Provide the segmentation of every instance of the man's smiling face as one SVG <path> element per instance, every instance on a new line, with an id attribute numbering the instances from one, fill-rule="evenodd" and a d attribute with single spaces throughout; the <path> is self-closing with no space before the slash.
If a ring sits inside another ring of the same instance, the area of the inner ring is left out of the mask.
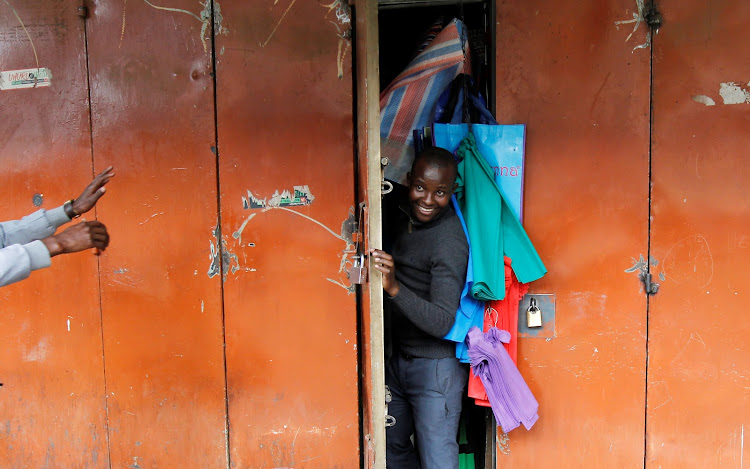
<path id="1" fill-rule="evenodd" d="M 455 173 L 453 168 L 442 166 L 424 159 L 419 159 L 407 177 L 409 188 L 409 197 L 412 214 L 419 222 L 426 223 L 436 218 L 449 203 L 455 186 Z"/>

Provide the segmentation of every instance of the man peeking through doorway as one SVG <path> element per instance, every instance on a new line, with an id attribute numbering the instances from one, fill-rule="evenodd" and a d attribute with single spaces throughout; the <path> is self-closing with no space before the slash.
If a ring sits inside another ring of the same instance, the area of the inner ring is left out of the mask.
<path id="1" fill-rule="evenodd" d="M 104 224 L 98 221 L 85 221 L 72 226 L 58 234 L 54 234 L 57 228 L 92 209 L 105 192 L 105 186 L 114 175 L 113 168 L 109 167 L 95 178 L 84 190 L 78 198 L 68 201 L 63 205 L 48 211 L 41 209 L 19 220 L 0 223 L 0 287 L 25 279 L 30 275 L 31 271 L 50 266 L 52 257 L 62 254 L 77 252 L 92 248 L 105 250 L 109 242 L 109 235 Z"/>
<path id="2" fill-rule="evenodd" d="M 390 201 L 384 201 L 384 237 L 386 251 L 372 249 L 370 263 L 382 273 L 387 319 L 391 333 L 390 356 L 386 368 L 386 383 L 393 397 L 387 409 L 395 419 L 395 424 L 386 429 L 387 467 L 397 469 L 458 469 L 457 433 L 461 411 L 462 397 L 468 376 L 468 368 L 455 358 L 455 343 L 442 339 L 452 328 L 466 276 L 469 247 L 459 219 L 449 202 L 456 186 L 457 167 L 453 155 L 445 149 L 430 148 L 417 155 L 407 178 L 407 195 L 393 193 L 395 207 L 389 207 Z"/>

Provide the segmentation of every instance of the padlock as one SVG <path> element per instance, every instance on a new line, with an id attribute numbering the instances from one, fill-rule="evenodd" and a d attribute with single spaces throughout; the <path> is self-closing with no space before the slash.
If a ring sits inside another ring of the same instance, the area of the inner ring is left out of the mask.
<path id="1" fill-rule="evenodd" d="M 355 259 L 352 266 L 349 271 L 349 278 L 352 284 L 363 284 L 367 282 L 367 270 L 364 264 L 364 254 L 360 254 L 358 258 Z"/>
<path id="2" fill-rule="evenodd" d="M 537 307 L 535 298 L 530 298 L 530 305 L 527 310 L 527 328 L 533 328 L 542 327 L 542 314 L 541 310 Z"/>

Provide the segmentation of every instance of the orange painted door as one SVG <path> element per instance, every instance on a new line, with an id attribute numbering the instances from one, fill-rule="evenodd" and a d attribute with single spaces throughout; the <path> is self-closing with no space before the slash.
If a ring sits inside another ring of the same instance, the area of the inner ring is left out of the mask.
<path id="1" fill-rule="evenodd" d="M 0 466 L 9 468 L 104 467 L 108 466 L 106 413 L 104 394 L 100 302 L 97 279 L 99 259 L 88 251 L 77 255 L 54 257 L 51 267 L 32 273 L 28 280 L 0 289 L 0 432 Z M 3 73 L 3 82 L 0 86 L 0 185 L 2 189 L 1 220 L 18 219 L 39 209 L 52 209 L 77 196 L 93 177 L 88 113 L 84 25 L 71 2 L 52 0 L 33 2 L 7 0 L 0 3 L 0 72 L 29 69 L 37 77 L 51 76 L 51 83 L 37 82 L 37 88 L 22 88 L 25 75 Z M 90 220 L 96 215 L 91 212 L 85 216 Z"/>
<path id="2" fill-rule="evenodd" d="M 646 28 L 642 25 L 629 37 L 635 23 L 615 24 L 632 19 L 636 3 L 631 0 L 497 1 L 497 119 L 504 124 L 527 123 L 524 225 L 550 272 L 531 286 L 531 292 L 556 294 L 556 327 L 554 337 L 519 339 L 519 368 L 540 403 L 540 419 L 530 432 L 522 428 L 498 436 L 497 468 L 584 467 L 634 468 L 643 466 L 646 363 L 646 301 L 636 272 L 625 273 L 648 250 L 649 124 L 649 49 L 634 48 L 646 41 Z"/>
<path id="3" fill-rule="evenodd" d="M 359 441 L 356 297 L 346 276 L 347 252 L 354 248 L 343 226 L 354 215 L 354 128 L 350 41 L 346 35 L 350 27 L 350 14 L 346 2 L 319 3 L 290 0 L 278 1 L 221 1 L 222 27 L 216 30 L 217 116 L 221 201 L 221 243 L 225 244 L 224 290 L 230 451 L 232 466 L 259 468 L 350 468 L 360 466 Z"/>
<path id="4" fill-rule="evenodd" d="M 215 144 L 210 10 L 191 0 L 171 0 L 168 7 L 152 2 L 115 1 L 94 2 L 87 22 L 91 87 L 94 164 L 97 170 L 115 164 L 117 174 L 99 205 L 99 215 L 111 231 L 112 243 L 102 258 L 100 279 L 107 402 L 111 467 L 223 467 L 227 466 L 225 385 L 221 285 L 217 267 L 217 168 L 212 148 Z"/>
<path id="5" fill-rule="evenodd" d="M 750 48 L 746 40 L 750 14 L 750 3 L 740 0 L 718 2 L 665 0 L 658 2 L 666 23 L 654 40 L 653 188 L 651 253 L 660 263 L 652 268 L 654 280 L 661 283 L 660 292 L 650 299 L 647 436 L 647 467 L 714 468 L 742 468 L 750 456 L 745 434 L 750 436 L 748 394 L 750 387 L 750 349 L 747 338 L 750 326 L 745 317 L 747 288 L 750 283 L 750 198 L 747 191 L 750 169 L 747 162 L 750 140 Z"/>

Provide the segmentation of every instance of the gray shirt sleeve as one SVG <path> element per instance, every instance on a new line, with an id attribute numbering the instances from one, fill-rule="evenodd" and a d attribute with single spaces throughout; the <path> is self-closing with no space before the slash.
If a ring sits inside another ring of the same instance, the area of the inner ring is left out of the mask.
<path id="1" fill-rule="evenodd" d="M 43 209 L 37 211 L 19 220 L 8 221 L 0 223 L 0 248 L 16 244 L 26 244 L 35 240 L 41 240 L 54 234 L 58 227 L 70 221 L 70 218 L 66 215 L 62 206 L 48 211 Z"/>
<path id="2" fill-rule="evenodd" d="M 71 220 L 64 212 L 63 206 L 47 211 L 43 209 L 21 219 L 0 223 L 0 286 L 4 286 L 27 278 L 32 271 L 50 266 L 51 262 L 49 252 L 45 245 L 39 240 L 53 235 L 58 227 Z"/>
<path id="3" fill-rule="evenodd" d="M 42 241 L 37 240 L 25 245 L 16 244 L 0 249 L 0 287 L 25 279 L 30 275 L 31 271 L 46 267 L 51 264 L 49 252 Z"/>

